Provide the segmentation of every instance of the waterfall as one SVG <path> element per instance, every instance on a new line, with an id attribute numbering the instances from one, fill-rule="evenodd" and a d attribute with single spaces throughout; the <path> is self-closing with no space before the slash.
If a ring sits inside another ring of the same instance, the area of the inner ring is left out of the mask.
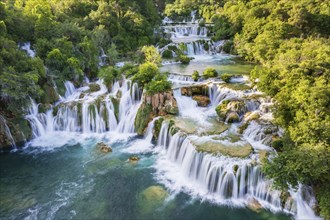
<path id="1" fill-rule="evenodd" d="M 7 122 L 5 118 L 1 115 L 0 116 L 0 133 L 5 135 L 9 141 L 11 146 L 14 148 L 16 148 L 16 146 L 15 141 L 11 133 L 9 126 L 8 127 Z"/>
<path id="2" fill-rule="evenodd" d="M 277 128 L 273 125 L 269 123 L 268 124 L 262 123 L 263 124 L 258 123 L 255 121 L 250 121 L 248 126 L 245 130 L 243 134 L 244 138 L 250 142 L 256 150 L 257 149 L 264 149 L 268 150 L 272 149 L 266 145 L 270 145 L 274 133 L 277 133 Z"/>
<path id="3" fill-rule="evenodd" d="M 183 190 L 192 194 L 217 203 L 236 206 L 246 206 L 253 200 L 257 201 L 262 207 L 267 208 L 273 211 L 283 211 L 295 214 L 298 216 L 314 216 L 308 203 L 301 198 L 301 191 L 290 191 L 290 195 L 285 203 L 294 203 L 294 205 L 282 207 L 281 195 L 281 191 L 271 189 L 272 181 L 266 179 L 259 166 L 253 164 L 252 159 L 244 159 L 232 158 L 219 155 L 217 156 L 196 151 L 195 146 L 191 143 L 190 138 L 179 132 L 172 137 L 169 135 L 168 123 L 163 122 L 160 134 L 158 140 L 158 145 L 162 150 L 156 165 L 157 170 L 157 178 L 173 190 Z"/>
<path id="4" fill-rule="evenodd" d="M 151 122 L 149 122 L 147 130 L 144 136 L 145 140 L 149 143 L 151 143 L 153 138 L 153 134 L 154 124 L 157 119 L 159 119 L 159 117 L 154 118 Z"/>
<path id="5" fill-rule="evenodd" d="M 212 105 L 215 106 L 219 105 L 223 100 L 228 100 L 238 98 L 243 96 L 244 95 L 244 91 L 238 91 L 232 90 L 228 88 L 216 85 L 217 84 L 209 84 L 208 89 L 209 87 L 209 97 Z"/>
<path id="6" fill-rule="evenodd" d="M 67 80 L 64 84 L 66 89 L 65 96 L 66 99 L 73 94 L 76 90 L 72 82 L 68 81 Z"/>
<path id="7" fill-rule="evenodd" d="M 31 48 L 31 43 L 29 42 L 25 42 L 27 43 L 22 43 L 24 44 L 20 47 L 23 51 L 24 49 L 30 57 L 35 57 L 36 54 L 35 51 L 34 52 Z"/>
<path id="8" fill-rule="evenodd" d="M 121 133 L 133 133 L 135 130 L 134 125 L 135 117 L 139 108 L 140 104 L 140 96 L 139 94 L 140 92 L 136 83 L 135 82 L 130 90 L 127 83 L 121 90 L 123 95 L 120 101 L 119 110 L 119 125 L 118 123 L 117 131 Z"/>
<path id="9" fill-rule="evenodd" d="M 33 137 L 37 137 L 45 135 L 46 133 L 58 131 L 92 133 L 103 133 L 107 131 L 117 131 L 123 133 L 135 133 L 134 122 L 135 118 L 140 102 L 140 92 L 137 84 L 133 84 L 131 88 L 131 81 L 123 79 L 122 86 L 120 86 L 119 82 L 115 82 L 113 86 L 110 94 L 107 94 L 107 89 L 102 81 L 95 82 L 100 85 L 100 90 L 92 93 L 87 93 L 86 88 L 75 89 L 72 83 L 68 82 L 65 83 L 66 90 L 65 97 L 56 106 L 44 113 L 38 113 L 38 105 L 32 100 L 26 119 L 30 122 L 32 130 Z M 112 99 L 119 91 L 123 97 L 118 102 L 119 115 L 118 121 L 115 113 L 116 109 Z M 83 98 L 79 96 L 85 91 Z"/>

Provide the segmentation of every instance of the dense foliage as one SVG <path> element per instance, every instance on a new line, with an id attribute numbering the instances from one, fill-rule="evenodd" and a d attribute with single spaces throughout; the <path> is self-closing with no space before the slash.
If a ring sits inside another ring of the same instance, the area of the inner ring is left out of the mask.
<path id="1" fill-rule="evenodd" d="M 80 1 L 72 0 L 63 1 L 55 0 L 48 1 L 40 0 L 9 0 L 0 3 L 0 84 L 1 110 L 21 115 L 29 102 L 29 97 L 42 101 L 53 102 L 57 100 L 42 98 L 53 96 L 55 83 L 60 94 L 64 93 L 64 81 L 69 80 L 74 81 L 76 85 L 80 84 L 85 76 L 93 78 L 99 75 L 108 83 L 112 80 L 110 75 L 115 75 L 113 68 L 104 68 L 98 73 L 100 65 L 114 65 L 118 58 L 124 58 L 130 55 L 134 59 L 135 51 L 146 44 L 155 43 L 154 27 L 161 23 L 154 0 L 138 0 L 104 1 L 84 0 Z M 36 54 L 35 58 L 29 56 L 18 47 L 26 42 L 30 42 Z M 101 64 L 99 57 L 103 58 Z"/>

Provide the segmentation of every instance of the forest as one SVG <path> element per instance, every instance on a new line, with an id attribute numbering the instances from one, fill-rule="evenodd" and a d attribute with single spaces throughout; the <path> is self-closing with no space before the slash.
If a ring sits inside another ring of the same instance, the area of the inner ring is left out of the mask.
<path id="1" fill-rule="evenodd" d="M 275 125 L 283 129 L 283 136 L 274 140 L 271 146 L 277 151 L 267 160 L 263 160 L 262 169 L 268 178 L 273 179 L 276 188 L 286 189 L 304 184 L 313 187 L 318 204 L 317 211 L 320 216 L 330 220 L 330 37 L 330 2 L 321 0 L 305 0 L 295 1 L 279 0 L 90 0 L 4 0 L 0 4 L 0 113 L 9 121 L 18 122 L 24 129 L 23 120 L 32 99 L 37 100 L 45 111 L 65 93 L 64 82 L 69 80 L 76 86 L 82 86 L 85 78 L 93 79 L 102 78 L 110 89 L 113 82 L 123 75 L 133 80 L 150 95 L 171 90 L 171 84 L 167 79 L 168 74 L 159 70 L 162 58 L 157 51 L 158 46 L 170 43 L 159 29 L 165 16 L 180 19 L 188 16 L 195 9 L 203 20 L 200 26 L 210 23 L 214 24 L 208 34 L 213 41 L 225 40 L 224 51 L 257 66 L 250 72 L 250 78 L 254 86 L 274 99 L 273 113 Z M 36 54 L 31 57 L 21 48 L 25 42 L 30 42 Z M 131 61 L 137 65 L 126 64 L 122 68 L 114 65 L 120 61 Z M 178 59 L 189 63 L 190 59 L 182 53 Z M 99 57 L 104 55 L 105 59 L 100 65 Z"/>

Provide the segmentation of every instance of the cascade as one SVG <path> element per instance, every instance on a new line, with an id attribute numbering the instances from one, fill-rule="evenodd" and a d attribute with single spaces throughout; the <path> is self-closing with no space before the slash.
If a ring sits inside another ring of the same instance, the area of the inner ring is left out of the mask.
<path id="1" fill-rule="evenodd" d="M 5 118 L 1 115 L 0 116 L 0 133 L 5 135 L 8 139 L 10 143 L 10 144 L 13 148 L 17 148 L 16 147 L 15 141 L 11 133 L 9 126 L 8 127 L 7 122 Z"/>
<path id="2" fill-rule="evenodd" d="M 95 82 L 100 85 L 100 90 L 92 93 L 81 93 L 87 89 L 85 88 L 75 89 L 72 83 L 68 82 L 64 83 L 67 89 L 64 99 L 60 101 L 57 105 L 45 113 L 38 113 L 38 105 L 31 99 L 31 105 L 29 109 L 29 114 L 25 117 L 31 124 L 33 136 L 36 137 L 41 136 L 49 132 L 60 131 L 74 132 L 91 133 L 102 133 L 108 131 L 116 131 L 124 133 L 134 133 L 134 119 L 140 103 L 140 92 L 138 86 L 134 83 L 131 87 L 131 82 L 127 80 L 123 80 L 121 87 L 118 82 L 115 82 L 113 86 L 110 94 L 107 94 L 107 89 L 101 81 Z M 115 108 L 111 98 L 119 92 L 123 95 L 119 102 L 119 119 L 118 121 L 115 115 Z M 80 97 L 81 94 L 85 94 L 83 98 Z"/>
<path id="3" fill-rule="evenodd" d="M 100 51 L 99 61 L 100 59 L 99 63 L 99 67 L 100 65 L 101 67 L 105 65 L 106 63 L 106 58 L 108 57 L 105 53 L 103 48 L 101 46 Z"/>
<path id="4" fill-rule="evenodd" d="M 35 57 L 36 54 L 35 51 L 34 52 L 31 48 L 31 43 L 29 42 L 25 42 L 27 43 L 22 43 L 24 44 L 20 47 L 23 51 L 24 49 L 30 57 Z"/>
<path id="5" fill-rule="evenodd" d="M 315 216 L 312 211 L 309 203 L 301 198 L 301 190 L 296 191 L 290 190 L 290 195 L 285 203 L 284 208 L 281 199 L 281 192 L 271 188 L 272 181 L 266 179 L 258 165 L 254 165 L 252 159 L 243 159 L 231 158 L 219 155 L 215 156 L 196 151 L 189 137 L 179 132 L 173 136 L 169 135 L 168 122 L 163 122 L 158 139 L 158 145 L 162 150 L 156 166 L 158 170 L 157 178 L 173 190 L 177 189 L 184 190 L 194 195 L 200 196 L 216 203 L 237 206 L 247 206 L 251 200 L 256 200 L 265 208 L 275 211 L 283 211 L 306 217 Z M 164 165 L 164 161 L 170 161 L 170 164 Z"/>
<path id="6" fill-rule="evenodd" d="M 66 99 L 76 91 L 76 90 L 72 82 L 68 81 L 67 80 L 64 84 L 66 89 L 65 96 Z"/>

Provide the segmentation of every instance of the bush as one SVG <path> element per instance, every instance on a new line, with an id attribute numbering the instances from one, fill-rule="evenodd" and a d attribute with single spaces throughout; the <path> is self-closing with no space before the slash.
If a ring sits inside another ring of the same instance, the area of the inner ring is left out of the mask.
<path id="1" fill-rule="evenodd" d="M 185 55 L 180 55 L 177 59 L 177 61 L 179 61 L 183 64 L 189 64 L 192 59 L 192 58 Z"/>
<path id="2" fill-rule="evenodd" d="M 142 64 L 139 66 L 139 70 L 132 78 L 133 81 L 139 83 L 137 84 L 141 87 L 143 87 L 151 81 L 152 81 L 153 78 L 159 74 L 160 74 L 159 70 L 156 64 L 154 63 L 149 62 Z"/>
<path id="3" fill-rule="evenodd" d="M 163 58 L 169 58 L 167 59 L 173 58 L 173 56 L 172 51 L 167 49 L 167 50 L 164 51 L 162 55 Z"/>
<path id="4" fill-rule="evenodd" d="M 226 53 L 232 53 L 233 43 L 232 41 L 226 41 L 224 45 L 223 46 L 223 51 Z"/>
<path id="5" fill-rule="evenodd" d="M 192 78 L 195 82 L 199 80 L 200 76 L 198 71 L 195 70 L 192 75 Z"/>
<path id="6" fill-rule="evenodd" d="M 158 93 L 165 92 L 171 90 L 172 84 L 167 80 L 167 76 L 164 74 L 158 74 L 153 80 L 146 85 L 146 91 L 148 95 L 152 95 Z"/>
<path id="7" fill-rule="evenodd" d="M 213 68 L 211 67 L 207 68 L 206 70 L 204 70 L 203 74 L 203 78 L 205 79 L 217 77 L 218 75 L 217 71 Z"/>
<path id="8" fill-rule="evenodd" d="M 126 63 L 120 70 L 120 72 L 126 76 L 127 78 L 131 77 L 137 73 L 138 73 L 139 69 L 139 67 L 134 65 L 130 63 Z"/>
<path id="9" fill-rule="evenodd" d="M 96 92 L 100 90 L 100 85 L 98 84 L 93 83 L 95 84 L 89 84 L 89 91 L 92 92 Z"/>
<path id="10" fill-rule="evenodd" d="M 205 20 L 203 19 L 199 21 L 199 27 L 205 27 Z"/>
<path id="11" fill-rule="evenodd" d="M 225 73 L 220 75 L 221 80 L 222 80 L 227 83 L 229 83 L 232 76 L 232 75 Z"/>
<path id="12" fill-rule="evenodd" d="M 111 66 L 110 66 L 99 69 L 98 77 L 104 80 L 105 85 L 109 88 L 113 85 L 112 84 L 116 78 L 117 79 L 120 75 L 118 69 L 115 68 Z"/>

